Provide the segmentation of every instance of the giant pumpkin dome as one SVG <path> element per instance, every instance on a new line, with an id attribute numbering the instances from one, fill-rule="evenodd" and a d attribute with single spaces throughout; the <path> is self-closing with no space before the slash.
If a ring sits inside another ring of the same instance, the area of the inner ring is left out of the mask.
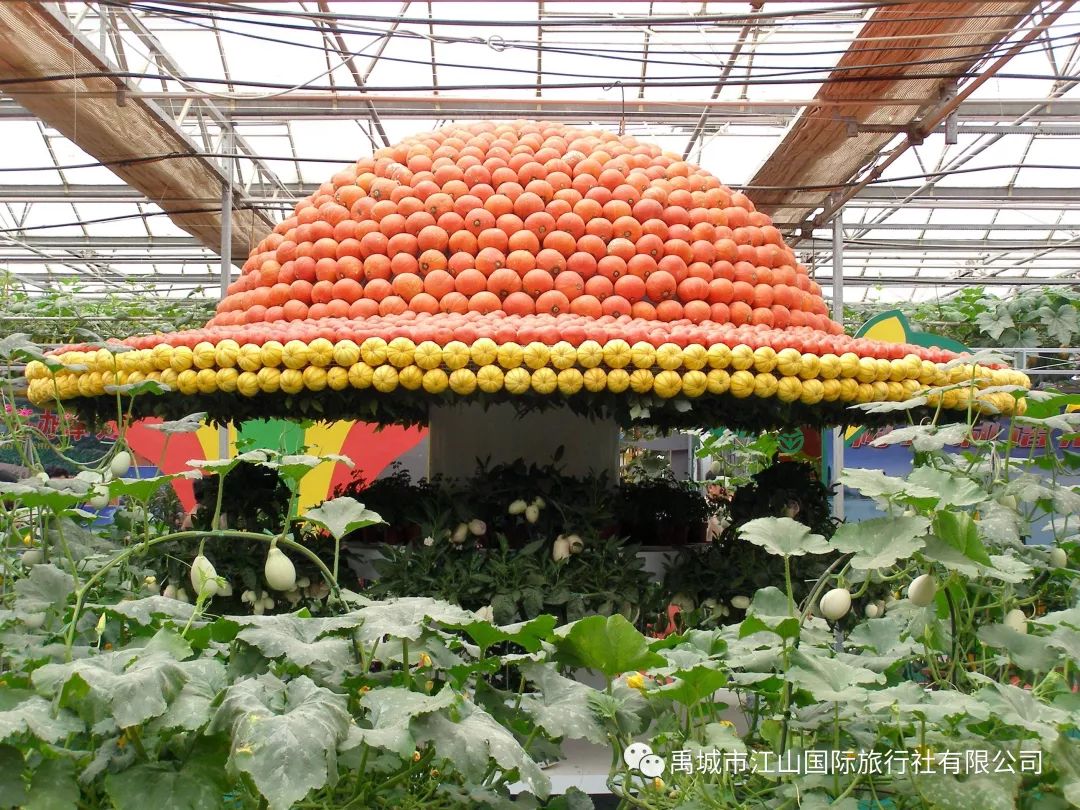
<path id="1" fill-rule="evenodd" d="M 579 412 L 668 425 L 725 425 L 748 428 L 867 420 L 849 416 L 849 404 L 906 400 L 929 388 L 967 383 L 935 394 L 927 405 L 958 413 L 974 401 L 1008 413 L 1017 402 L 1002 390 L 980 394 L 980 387 L 1029 384 L 1019 371 L 958 363 L 950 351 L 850 338 L 830 317 L 818 286 L 766 215 L 703 169 L 633 137 L 542 122 L 481 123 L 413 136 L 334 175 L 257 245 L 204 329 L 129 338 L 123 350 L 86 346 L 65 347 L 55 353 L 66 367 L 54 373 L 36 361 L 27 367 L 30 399 L 41 405 L 57 398 L 91 418 L 115 413 L 115 395 L 146 379 L 161 382 L 168 390 L 135 398 L 135 413 L 175 416 L 203 410 L 218 420 L 288 416 L 300 418 L 355 418 L 390 423 L 423 423 L 430 404 L 467 400 L 569 407 Z"/>

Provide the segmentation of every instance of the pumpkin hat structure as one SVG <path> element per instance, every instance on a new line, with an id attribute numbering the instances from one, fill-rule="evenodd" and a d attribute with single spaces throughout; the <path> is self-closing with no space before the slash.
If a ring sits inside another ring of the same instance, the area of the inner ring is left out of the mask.
<path id="1" fill-rule="evenodd" d="M 869 421 L 871 414 L 853 417 L 849 404 L 906 400 L 931 387 L 968 383 L 934 394 L 926 406 L 957 414 L 971 406 L 1007 413 L 1020 408 L 1011 393 L 980 388 L 1030 384 L 1018 371 L 954 362 L 958 355 L 937 349 L 852 339 L 830 317 L 820 289 L 766 215 L 705 170 L 633 137 L 549 123 L 455 125 L 406 139 L 334 175 L 255 247 L 211 320 L 201 329 L 128 338 L 125 350 L 71 345 L 54 353 L 67 368 L 54 372 L 38 361 L 28 364 L 29 398 L 39 405 L 58 399 L 90 419 L 115 415 L 115 393 L 127 384 L 153 379 L 169 387 L 164 394 L 136 396 L 135 414 L 173 417 L 202 410 L 218 421 L 268 417 L 355 418 L 384 423 L 424 423 L 431 403 L 473 400 L 571 408 L 578 412 L 663 425 L 723 425 L 748 428 Z"/>

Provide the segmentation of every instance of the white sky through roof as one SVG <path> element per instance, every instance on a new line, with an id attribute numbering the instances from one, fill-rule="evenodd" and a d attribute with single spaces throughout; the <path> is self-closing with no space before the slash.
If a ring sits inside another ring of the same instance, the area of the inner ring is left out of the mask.
<path id="1" fill-rule="evenodd" d="M 739 39 L 743 23 L 713 18 L 748 13 L 749 3 L 433 3 L 428 25 L 428 3 L 409 3 L 393 36 L 385 38 L 404 4 L 331 2 L 352 67 L 338 52 L 339 43 L 305 16 L 319 7 L 315 2 L 181 7 L 178 3 L 134 2 L 124 8 L 156 38 L 183 78 L 175 77 L 124 19 L 114 20 L 129 72 L 155 75 L 127 80 L 177 117 L 188 100 L 208 99 L 227 109 L 231 100 L 260 98 L 268 110 L 331 85 L 355 90 L 354 66 L 384 109 L 402 99 L 439 97 L 480 99 L 473 117 L 498 116 L 500 102 L 537 99 L 540 118 L 547 104 L 579 100 L 626 107 L 626 130 L 681 154 L 696 122 L 655 120 L 635 112 L 635 102 L 706 102 Z M 953 293 L 968 283 L 999 285 L 1002 293 L 1029 280 L 1072 278 L 1080 265 L 1080 112 L 1047 118 L 1036 106 L 1028 117 L 996 114 L 995 103 L 1055 96 L 1077 103 L 1079 11 L 1071 11 L 971 96 L 987 110 L 985 120 L 966 116 L 953 146 L 938 132 L 897 160 L 873 187 L 876 197 L 859 196 L 844 210 L 846 299 L 925 300 Z M 91 264 L 138 283 L 135 291 L 182 297 L 201 287 L 214 296 L 219 261 L 136 192 L 125 198 L 71 201 L 62 191 L 82 186 L 124 187 L 107 167 L 49 169 L 96 162 L 55 130 L 15 112 L 0 118 L 0 230 L 0 266 L 33 287 L 64 279 L 81 279 L 87 291 L 102 290 L 87 271 Z M 689 156 L 732 187 L 748 182 L 783 137 L 798 103 L 812 98 L 873 10 L 860 3 L 776 3 L 750 32 L 717 98 L 724 102 L 773 102 L 775 112 L 744 118 L 730 108 L 715 108 Z M 382 142 L 366 112 L 356 118 L 262 113 L 234 117 L 236 131 L 286 187 L 316 184 Z M 97 3 L 65 5 L 84 38 L 117 65 L 116 44 L 106 35 Z M 798 246 L 806 262 L 825 278 L 832 274 L 831 230 L 824 228 Z M 240 160 L 241 187 L 276 219 L 284 216 L 285 200 L 251 180 L 251 160 Z M 385 115 L 381 123 L 390 141 L 451 121 Z M 190 108 L 179 124 L 200 150 L 220 151 L 220 128 L 207 123 L 208 143 Z M 887 199 L 889 189 L 917 189 L 931 172 L 951 172 L 934 179 L 936 204 Z M 627 18 L 650 13 L 657 18 L 706 13 L 699 25 L 626 25 Z M 940 204 L 949 191 L 1008 189 L 1023 199 L 960 197 Z M 520 26 L 491 25 L 495 16 Z M 593 124 L 587 113 L 573 124 Z M 594 81 L 595 87 L 561 86 Z M 652 85 L 638 91 L 642 76 Z"/>

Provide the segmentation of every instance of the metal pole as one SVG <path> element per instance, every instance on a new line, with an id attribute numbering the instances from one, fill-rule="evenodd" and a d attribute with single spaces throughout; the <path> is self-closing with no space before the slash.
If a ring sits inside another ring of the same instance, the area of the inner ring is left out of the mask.
<path id="1" fill-rule="evenodd" d="M 222 185 L 221 204 L 221 259 L 219 279 L 219 300 L 224 300 L 227 294 L 231 276 L 232 262 L 232 211 L 233 189 L 232 130 L 224 129 L 222 136 L 223 167 L 225 179 Z M 218 450 L 220 460 L 229 457 L 229 427 L 223 424 L 218 429 Z"/>
<path id="2" fill-rule="evenodd" d="M 832 281 L 833 319 L 842 324 L 844 320 L 843 277 L 843 235 L 842 206 L 834 213 L 833 222 Z M 844 488 L 839 479 L 844 467 L 844 436 L 841 428 L 832 428 L 832 459 L 830 483 L 836 487 L 833 499 L 833 515 L 840 520 L 844 520 Z"/>

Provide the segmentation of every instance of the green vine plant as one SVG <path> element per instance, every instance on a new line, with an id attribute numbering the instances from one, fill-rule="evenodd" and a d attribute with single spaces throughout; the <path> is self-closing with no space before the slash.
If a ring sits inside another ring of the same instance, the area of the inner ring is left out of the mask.
<path id="1" fill-rule="evenodd" d="M 918 303 L 896 302 L 871 302 L 845 305 L 845 328 L 852 333 L 873 316 L 888 310 L 899 309 L 919 328 L 957 341 L 967 346 L 988 348 L 1075 347 L 1080 340 L 1080 292 L 1069 287 L 1031 288 L 1005 296 L 992 294 L 984 287 L 975 286 L 965 288 L 952 296 Z"/>
<path id="2" fill-rule="evenodd" d="M 28 290 L 16 276 L 0 271 L 0 300 L 4 300 L 4 309 L 0 316 L 0 334 L 25 333 L 36 343 L 55 345 L 127 337 L 135 327 L 166 332 L 201 328 L 214 313 L 216 299 L 206 297 L 203 289 L 195 288 L 185 297 L 149 297 L 145 288 L 134 281 L 108 292 L 90 292 L 78 281 L 62 280 L 43 289 Z"/>

